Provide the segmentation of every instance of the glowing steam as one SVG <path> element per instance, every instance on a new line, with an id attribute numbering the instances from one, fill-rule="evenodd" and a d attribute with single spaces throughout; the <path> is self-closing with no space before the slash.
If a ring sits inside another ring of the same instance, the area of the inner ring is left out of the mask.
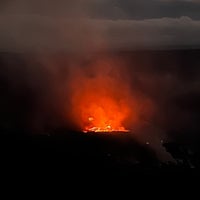
<path id="1" fill-rule="evenodd" d="M 130 116 L 131 105 L 130 104 L 132 98 L 129 87 L 124 79 L 123 72 L 121 66 L 113 61 L 104 58 L 86 66 L 76 67 L 76 71 L 72 69 L 73 77 L 71 82 L 72 100 L 72 110 L 73 117 L 76 123 L 82 131 L 87 132 L 114 132 L 116 131 L 125 132 L 129 131 L 125 128 L 125 124 Z"/>

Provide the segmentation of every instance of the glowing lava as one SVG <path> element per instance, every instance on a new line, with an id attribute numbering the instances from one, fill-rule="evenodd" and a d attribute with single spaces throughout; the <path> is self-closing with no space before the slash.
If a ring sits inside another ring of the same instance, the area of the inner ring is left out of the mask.
<path id="1" fill-rule="evenodd" d="M 115 122 L 115 119 L 111 120 L 109 120 L 106 118 L 101 118 L 101 116 L 97 116 L 97 121 L 95 118 L 91 117 L 88 118 L 88 121 L 89 125 L 85 127 L 84 133 L 93 132 L 129 132 L 129 130 L 126 130 L 122 125 L 121 127 L 119 122 L 119 124 L 117 123 L 116 125 L 117 119 Z M 101 121 L 98 121 L 99 120 Z"/>

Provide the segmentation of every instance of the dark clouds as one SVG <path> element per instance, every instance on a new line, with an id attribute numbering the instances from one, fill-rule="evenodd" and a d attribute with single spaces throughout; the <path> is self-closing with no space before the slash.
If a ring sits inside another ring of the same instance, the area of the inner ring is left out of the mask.
<path id="1" fill-rule="evenodd" d="M 200 19 L 200 15 L 199 11 L 200 9 L 200 1 L 184 0 L 147 0 L 149 1 L 143 0 L 109 0 L 107 1 L 98 1 L 98 4 L 93 6 L 94 10 L 93 11 L 92 16 L 97 18 L 116 19 L 143 19 L 156 18 L 169 17 L 173 18 L 176 17 L 187 16 L 194 19 Z"/>
<path id="2" fill-rule="evenodd" d="M 43 17 L 35 15 L 25 15 L 23 16 L 8 16 L 0 17 L 0 31 L 1 51 L 18 51 L 22 52 L 27 51 L 77 51 L 81 52 L 90 51 L 110 49 L 124 50 L 128 50 L 140 48 L 155 48 L 178 47 L 198 47 L 200 44 L 200 40 L 199 36 L 200 32 L 200 21 L 195 21 L 187 17 L 175 18 L 177 19 L 167 18 L 140 20 L 108 20 L 82 19 L 72 19 L 49 17 Z"/>
<path id="3" fill-rule="evenodd" d="M 82 52 L 106 49 L 124 49 L 126 50 L 142 48 L 164 48 L 168 47 L 172 48 L 199 47 L 200 43 L 199 35 L 200 33 L 200 1 L 178 0 L 173 1 L 171 0 L 137 0 L 133 1 L 129 0 L 85 0 L 87 1 L 80 0 L 68 1 L 60 0 L 56 2 L 52 0 L 46 1 L 33 0 L 29 1 L 22 0 L 10 1 L 1 1 L 0 6 L 0 40 L 1 44 L 0 49 L 2 51 L 78 51 Z"/>
<path id="4" fill-rule="evenodd" d="M 88 10 L 91 6 L 87 3 L 91 1 L 89 0 L 85 0 L 87 1 L 81 0 L 70 1 L 60 0 L 56 1 L 52 0 L 41 0 L 43 1 L 37 0 L 27 0 L 29 1 L 23 0 L 12 0 L 8 1 L 5 1 L 0 3 L 0 10 L 2 15 L 8 14 L 11 15 L 31 15 L 50 16 L 48 17 L 56 16 L 75 17 L 80 16 L 82 17 L 88 13 Z"/>
<path id="5" fill-rule="evenodd" d="M 1 1 L 0 5 L 1 5 L 0 11 L 12 14 L 34 14 L 56 16 L 87 16 L 91 18 L 116 19 L 144 19 L 151 18 L 172 17 L 172 18 L 176 17 L 187 16 L 193 19 L 200 19 L 200 1 L 198 0 L 134 0 L 87 0 L 85 1 L 81 0 L 69 1 L 61 0 L 57 1 L 49 0 L 45 0 L 41 1 L 37 0 L 31 0 L 27 1 L 23 0 L 11 0 L 7 1 Z"/>

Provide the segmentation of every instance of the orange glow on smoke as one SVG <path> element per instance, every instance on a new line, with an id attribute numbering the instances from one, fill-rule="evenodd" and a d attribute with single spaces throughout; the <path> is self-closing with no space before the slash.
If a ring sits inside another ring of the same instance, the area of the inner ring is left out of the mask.
<path id="1" fill-rule="evenodd" d="M 122 123 L 125 118 L 126 118 L 127 112 L 127 108 L 126 108 L 113 99 L 109 97 L 100 97 L 96 96 L 96 100 L 94 96 L 94 101 L 89 102 L 88 106 L 86 110 L 83 110 L 83 118 L 85 126 L 84 127 L 84 132 L 104 132 L 123 131 L 128 131 L 123 127 Z"/>
<path id="2" fill-rule="evenodd" d="M 132 98 L 129 88 L 125 80 L 119 67 L 112 62 L 107 60 L 101 60 L 89 65 L 84 68 L 83 66 L 72 69 L 72 79 L 71 83 L 72 99 L 72 111 L 73 117 L 76 123 L 85 133 L 90 132 L 128 132 L 127 128 L 125 128 L 125 124 L 130 117 L 130 113 L 132 121 L 136 117 L 130 112 L 132 107 L 131 107 L 130 103 Z"/>

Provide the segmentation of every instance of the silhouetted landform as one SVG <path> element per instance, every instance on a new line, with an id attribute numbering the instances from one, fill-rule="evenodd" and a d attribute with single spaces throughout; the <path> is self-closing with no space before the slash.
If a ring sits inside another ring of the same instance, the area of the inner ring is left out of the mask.
<path id="1" fill-rule="evenodd" d="M 6 170 L 10 169 L 29 170 L 40 170 L 38 171 L 54 170 L 84 174 L 86 172 L 102 173 L 107 172 L 120 175 L 129 175 L 139 172 L 180 172 L 187 170 L 199 169 L 200 163 L 198 150 L 194 151 L 188 146 L 174 143 L 163 144 L 178 163 L 162 163 L 156 156 L 155 152 L 148 147 L 148 145 L 142 145 L 137 142 L 128 134 L 109 135 L 93 134 L 87 134 L 80 132 L 71 132 L 64 130 L 57 130 L 50 134 L 30 135 L 26 133 L 1 133 L 0 138 L 0 150 L 1 160 Z"/>

